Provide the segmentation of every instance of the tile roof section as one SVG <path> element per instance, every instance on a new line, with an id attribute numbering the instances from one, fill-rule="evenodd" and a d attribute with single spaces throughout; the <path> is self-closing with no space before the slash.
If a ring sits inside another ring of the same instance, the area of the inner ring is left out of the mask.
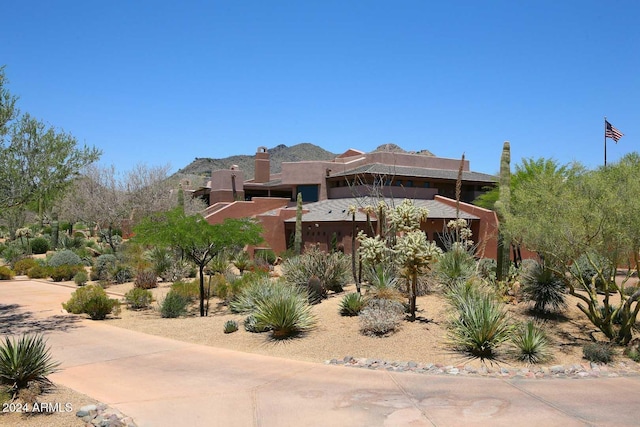
<path id="1" fill-rule="evenodd" d="M 435 169 L 414 167 L 388 165 L 376 163 L 361 166 L 353 169 L 330 175 L 333 176 L 349 176 L 357 174 L 371 174 L 397 176 L 416 177 L 457 180 L 458 170 Z M 492 175 L 482 173 L 463 171 L 462 180 L 469 182 L 497 182 L 497 177 Z"/>
<path id="2" fill-rule="evenodd" d="M 379 199 L 366 197 L 362 198 L 353 198 L 331 199 L 318 202 L 305 204 L 302 209 L 310 211 L 302 215 L 302 222 L 324 222 L 351 221 L 351 217 L 348 212 L 349 206 L 354 205 L 361 209 L 367 205 L 376 206 Z M 416 199 L 412 202 L 419 207 L 425 207 L 429 210 L 428 218 L 456 218 L 455 208 L 449 206 L 435 200 L 426 200 Z M 397 206 L 405 199 L 397 198 L 385 198 L 384 201 L 390 206 Z M 479 217 L 460 211 L 460 217 L 467 220 L 479 219 Z M 366 214 L 359 211 L 356 214 L 356 221 L 361 222 L 366 220 Z M 295 222 L 295 217 L 285 220 L 285 222 Z M 295 210 L 295 207 L 287 209 Z"/>

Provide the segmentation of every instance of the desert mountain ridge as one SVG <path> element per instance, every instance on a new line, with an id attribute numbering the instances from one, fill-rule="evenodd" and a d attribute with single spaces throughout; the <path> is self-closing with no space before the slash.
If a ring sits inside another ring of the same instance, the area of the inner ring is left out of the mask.
<path id="1" fill-rule="evenodd" d="M 208 178 L 213 170 L 227 169 L 233 165 L 237 165 L 244 173 L 245 179 L 251 179 L 254 175 L 255 157 L 255 153 L 250 155 L 235 155 L 217 159 L 204 157 L 203 158 L 197 157 L 188 165 L 176 172 L 176 175 L 196 175 L 204 178 Z M 271 173 L 276 173 L 280 172 L 282 162 L 289 162 L 317 160 L 333 160 L 338 154 L 330 152 L 312 143 L 300 143 L 292 146 L 288 146 L 281 144 L 266 150 L 270 155 L 270 167 Z M 429 150 L 422 150 L 418 152 L 409 152 L 404 150 L 396 144 L 384 144 L 377 147 L 374 152 L 384 151 L 419 154 L 429 156 L 434 156 Z"/>

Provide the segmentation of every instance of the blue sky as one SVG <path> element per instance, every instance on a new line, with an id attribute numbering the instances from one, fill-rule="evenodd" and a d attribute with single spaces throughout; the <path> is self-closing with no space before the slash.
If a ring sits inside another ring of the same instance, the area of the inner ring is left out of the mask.
<path id="1" fill-rule="evenodd" d="M 187 165 L 196 157 L 224 157 L 234 154 L 254 154 L 257 147 L 310 142 L 337 153 L 351 147 L 367 151 L 392 141 L 407 150 L 427 149 L 441 157 L 459 158 L 464 152 L 474 171 L 497 173 L 502 142 L 511 141 L 513 165 L 525 157 L 552 157 L 563 163 L 577 160 L 592 168 L 603 163 L 604 116 L 626 135 L 617 143 L 607 140 L 607 159 L 611 163 L 630 151 L 639 151 L 640 49 L 640 3 L 633 1 L 378 1 L 374 0 L 222 1 L 96 1 L 3 0 L 0 30 L 0 65 L 5 64 L 11 92 L 20 97 L 19 109 L 73 134 L 81 142 L 103 149 L 102 163 L 125 171 L 138 163 L 172 166 L 172 171 Z"/>

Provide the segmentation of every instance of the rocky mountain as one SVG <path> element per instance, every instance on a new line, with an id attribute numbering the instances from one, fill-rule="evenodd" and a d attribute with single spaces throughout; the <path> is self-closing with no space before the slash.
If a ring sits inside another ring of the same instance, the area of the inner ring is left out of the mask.
<path id="1" fill-rule="evenodd" d="M 206 158 L 197 158 L 191 163 L 177 172 L 177 174 L 209 177 L 212 170 L 227 169 L 233 165 L 237 165 L 244 173 L 245 179 L 251 179 L 254 175 L 254 168 L 255 154 L 251 155 L 235 155 L 220 159 Z M 306 160 L 333 160 L 337 155 L 310 143 L 301 143 L 289 147 L 283 144 L 267 150 L 270 155 L 270 165 L 271 173 L 276 173 L 280 171 L 282 162 L 292 162 Z"/>

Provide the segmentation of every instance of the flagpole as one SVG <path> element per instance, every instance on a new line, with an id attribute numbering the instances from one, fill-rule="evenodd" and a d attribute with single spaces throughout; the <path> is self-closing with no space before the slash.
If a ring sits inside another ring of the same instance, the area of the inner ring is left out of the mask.
<path id="1" fill-rule="evenodd" d="M 606 141 L 606 131 L 607 129 L 606 124 L 607 122 L 606 117 L 605 115 L 604 122 L 604 165 L 606 168 L 607 162 L 607 158 Z"/>

